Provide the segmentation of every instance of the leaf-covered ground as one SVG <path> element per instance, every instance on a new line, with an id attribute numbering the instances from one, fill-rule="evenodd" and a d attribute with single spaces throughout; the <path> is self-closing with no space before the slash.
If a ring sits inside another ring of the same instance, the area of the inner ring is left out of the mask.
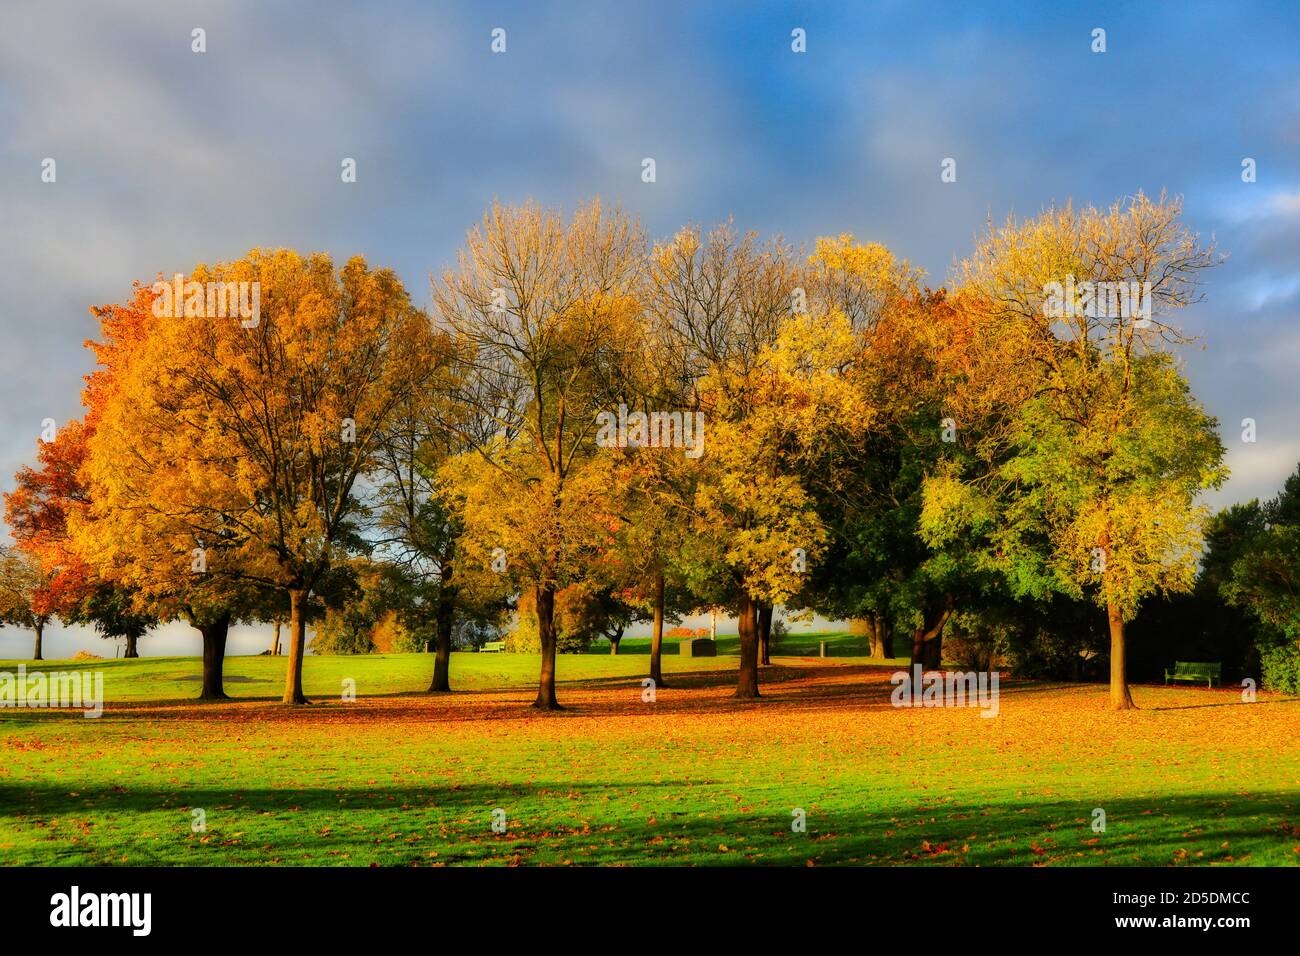
<path id="1" fill-rule="evenodd" d="M 68 712 L 0 710 L 0 862 L 8 864 L 365 865 L 532 864 L 1272 864 L 1300 864 L 1300 702 L 1262 693 L 1254 704 L 1241 703 L 1239 689 L 1136 687 L 1137 712 L 1110 713 L 1104 686 L 1003 683 L 999 717 L 981 719 L 978 709 L 899 709 L 890 705 L 889 667 L 869 666 L 858 658 L 783 658 L 763 672 L 765 700 L 745 704 L 732 700 L 735 660 L 665 658 L 668 682 L 652 704 L 642 701 L 643 655 L 561 657 L 561 714 L 530 711 L 537 660 L 528 656 L 456 654 L 452 668 L 454 695 L 425 696 L 432 659 L 422 654 L 306 660 L 306 686 L 318 703 L 295 710 L 278 705 L 284 660 L 240 657 L 228 662 L 230 703 L 196 704 L 198 661 L 174 658 L 45 665 L 103 667 L 109 706 L 97 721 Z M 344 677 L 357 681 L 356 702 L 338 699 Z M 507 832 L 492 833 L 493 810 L 504 810 Z M 206 832 L 191 832 L 194 809 L 206 814 Z M 791 831 L 794 810 L 806 813 L 806 833 Z M 1094 808 L 1105 810 L 1106 831 L 1093 832 Z"/>

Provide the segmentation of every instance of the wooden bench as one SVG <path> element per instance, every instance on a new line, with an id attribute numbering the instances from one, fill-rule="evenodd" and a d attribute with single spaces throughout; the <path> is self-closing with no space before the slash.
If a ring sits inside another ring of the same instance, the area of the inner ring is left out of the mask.
<path id="1" fill-rule="evenodd" d="M 502 652 L 505 650 L 506 642 L 503 640 L 499 641 L 490 641 L 485 643 L 481 648 L 481 652 Z"/>
<path id="2" fill-rule="evenodd" d="M 1212 687 L 1221 680 L 1222 663 L 1188 662 L 1175 662 L 1173 671 L 1165 669 L 1165 684 L 1171 681 L 1182 681 L 1199 683 L 1203 681 L 1207 683 L 1207 687 Z"/>

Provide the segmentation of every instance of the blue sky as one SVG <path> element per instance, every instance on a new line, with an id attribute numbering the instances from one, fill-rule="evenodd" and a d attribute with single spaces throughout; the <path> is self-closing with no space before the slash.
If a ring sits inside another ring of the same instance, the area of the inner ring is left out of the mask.
<path id="1" fill-rule="evenodd" d="M 132 281 L 238 256 L 256 244 L 363 255 L 397 270 L 418 302 L 428 300 L 428 274 L 450 260 L 467 229 L 494 198 L 566 205 L 597 195 L 640 216 L 653 236 L 734 215 L 737 225 L 802 243 L 841 231 L 884 243 L 943 283 L 988 220 L 1035 213 L 1053 201 L 1104 204 L 1140 190 L 1183 195 L 1187 222 L 1231 257 L 1206 279 L 1206 302 L 1185 311 L 1181 323 L 1202 339 L 1185 357 L 1194 391 L 1221 421 L 1233 476 L 1213 504 L 1272 494 L 1300 458 L 1300 17 L 1296 3 L 548 3 L 74 3 L 5 1 L 0 16 L 0 484 L 32 454 L 41 419 L 78 415 L 78 391 L 91 359 L 80 343 L 94 332 L 87 306 L 126 298 Z M 173 627 L 141 644 L 155 653 L 194 652 L 188 630 Z M 51 654 L 103 643 L 60 632 L 51 637 Z M 0 630 L 0 657 L 20 652 L 27 635 Z M 938 168 L 946 157 L 957 159 L 957 183 L 941 183 Z M 1258 442 L 1239 441 L 1246 416 L 1258 421 Z M 191 30 L 206 29 L 207 53 L 191 53 Z M 357 183 L 339 180 L 344 157 L 357 160 Z M 235 653 L 261 647 L 260 634 L 236 637 Z M 41 160 L 57 162 L 57 183 L 41 183 Z M 491 30 L 506 30 L 506 53 L 491 53 Z M 656 159 L 657 182 L 640 181 L 644 157 Z M 1244 157 L 1257 160 L 1257 182 L 1240 180 Z M 807 53 L 790 50 L 794 28 L 806 30 Z M 1106 29 L 1106 53 L 1090 51 L 1095 27 Z"/>

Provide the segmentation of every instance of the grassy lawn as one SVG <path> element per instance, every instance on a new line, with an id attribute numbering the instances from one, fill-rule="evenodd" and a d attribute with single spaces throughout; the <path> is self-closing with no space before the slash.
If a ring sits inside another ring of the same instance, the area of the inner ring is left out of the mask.
<path id="1" fill-rule="evenodd" d="M 1248 706 L 1230 689 L 1135 687 L 1136 712 L 1110 713 L 1104 686 L 1003 682 L 999 717 L 985 720 L 978 709 L 897 709 L 889 704 L 891 670 L 850 655 L 856 639 L 836 635 L 830 661 L 784 655 L 763 671 L 764 701 L 733 702 L 734 658 L 703 659 L 665 656 L 665 687 L 653 704 L 641 701 L 646 641 L 627 640 L 622 653 L 563 656 L 559 663 L 561 714 L 531 712 L 538 658 L 522 655 L 454 654 L 452 695 L 424 695 L 433 663 L 428 655 L 307 658 L 304 685 L 317 704 L 296 710 L 279 706 L 284 659 L 241 657 L 227 661 L 229 703 L 196 705 L 198 660 L 183 658 L 45 664 L 46 668 L 102 667 L 108 706 L 97 721 L 62 711 L 0 710 L 0 862 L 8 864 L 739 864 L 1297 864 L 1300 853 L 1300 702 L 1265 694 Z M 784 651 L 816 651 L 815 636 L 789 638 Z M 495 807 L 506 811 L 507 833 L 490 830 Z M 793 809 L 806 812 L 807 832 L 791 832 Z M 207 832 L 190 831 L 195 807 L 205 811 Z M 1106 811 L 1105 833 L 1090 829 L 1094 807 Z M 347 678 L 356 681 L 357 701 L 339 700 Z"/>
<path id="2" fill-rule="evenodd" d="M 817 631 L 790 634 L 773 645 L 772 653 L 787 656 L 818 656 L 821 642 L 827 643 L 827 657 L 866 657 L 870 654 L 867 636 L 835 631 Z M 648 637 L 634 638 L 624 638 L 620 645 L 620 654 L 646 655 L 650 654 L 650 641 Z M 739 639 L 736 634 L 718 633 L 716 640 L 719 656 L 738 656 Z M 680 640 L 664 637 L 664 654 L 671 655 L 678 654 Z M 609 645 L 602 641 L 593 644 L 586 654 L 609 654 Z M 911 650 L 900 637 L 895 643 L 895 650 Z M 909 662 L 906 656 L 889 662 L 904 666 Z"/>

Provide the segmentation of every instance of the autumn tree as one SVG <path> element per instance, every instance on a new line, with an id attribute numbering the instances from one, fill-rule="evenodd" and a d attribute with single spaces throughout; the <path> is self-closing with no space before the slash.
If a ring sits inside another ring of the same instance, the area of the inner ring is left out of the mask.
<path id="1" fill-rule="evenodd" d="M 442 470 L 463 527 L 458 564 L 469 575 L 498 574 L 504 592 L 532 591 L 542 655 L 536 708 L 555 710 L 555 593 L 583 578 L 585 565 L 608 544 L 614 521 L 609 457 L 596 454 L 597 413 L 609 409 L 619 372 L 635 342 L 644 242 L 639 225 L 618 210 L 611 212 L 592 201 L 569 218 L 531 203 L 520 207 L 494 206 L 470 233 L 456 267 L 447 269 L 433 287 L 436 317 L 454 338 L 467 371 L 457 396 L 494 425 L 489 434 L 466 432 L 461 436 L 473 449 L 448 463 Z"/>
<path id="2" fill-rule="evenodd" d="M 82 472 L 89 437 L 93 436 L 99 411 L 92 404 L 83 419 L 69 421 L 50 438 L 39 440 L 36 467 L 24 466 L 17 471 L 15 488 L 5 494 L 5 517 L 19 549 L 31 557 L 45 579 L 38 598 L 42 612 L 58 617 L 66 624 L 90 625 L 106 639 L 124 640 L 126 658 L 138 657 L 137 643 L 156 620 L 134 608 L 134 594 L 129 588 L 99 577 L 72 545 L 68 524 L 89 507 L 89 491 Z"/>
<path id="3" fill-rule="evenodd" d="M 652 624 L 648 676 L 659 687 L 665 687 L 662 669 L 664 625 L 705 603 L 687 584 L 682 559 L 691 530 L 691 510 L 701 473 L 700 458 L 706 450 L 700 397 L 691 366 L 681 363 L 690 352 L 679 347 L 683 344 L 654 308 L 643 309 L 633 330 L 637 337 L 621 375 L 612 384 L 619 409 L 626 408 L 629 428 L 625 444 L 612 454 L 617 475 L 615 483 L 620 490 L 616 544 L 602 554 L 594 570 L 625 603 L 643 610 Z"/>
<path id="4" fill-rule="evenodd" d="M 97 368 L 88 378 L 83 402 L 93 411 L 95 428 L 87 434 L 85 458 L 78 473 L 86 491 L 86 505 L 70 513 L 67 525 L 69 546 L 97 577 L 132 596 L 128 606 L 112 594 L 99 595 L 91 604 L 103 610 L 161 621 L 183 619 L 201 633 L 203 665 L 200 700 L 224 699 L 223 666 L 229 627 L 236 620 L 253 618 L 258 605 L 272 600 L 268 591 L 227 572 L 221 557 L 230 546 L 230 533 L 206 542 L 195 535 L 187 523 L 156 507 L 149 494 L 162 491 L 141 481 L 157 482 L 159 475 L 134 470 L 137 462 L 148 460 L 148 446 L 169 423 L 156 409 L 139 400 L 134 390 L 143 373 L 130 367 L 144 352 L 147 340 L 167 318 L 156 315 L 156 291 L 137 284 L 135 296 L 126 303 L 93 308 L 101 327 L 101 339 L 86 343 L 97 358 Z"/>
<path id="5" fill-rule="evenodd" d="M 692 509 L 694 533 L 690 545 L 699 576 L 720 579 L 738 615 L 740 659 L 736 697 L 757 698 L 760 645 L 758 608 L 783 603 L 801 587 L 805 576 L 824 549 L 826 533 L 808 488 L 808 469 L 831 432 L 863 427 L 872 417 L 852 379 L 853 332 L 842 313 L 804 314 L 788 317 L 779 327 L 775 343 L 756 352 L 752 365 L 715 367 L 699 384 L 708 427 L 708 446 Z"/>
<path id="6" fill-rule="evenodd" d="M 856 334 L 864 335 L 873 331 L 882 318 L 903 302 L 916 297 L 924 273 L 906 260 L 897 258 L 887 247 L 875 242 L 860 243 L 854 235 L 846 233 L 836 236 L 818 237 L 808 258 L 804 277 L 808 298 L 818 303 L 822 310 L 844 314 Z"/>
<path id="7" fill-rule="evenodd" d="M 42 649 L 43 630 L 53 616 L 49 603 L 49 587 L 51 575 L 45 571 L 31 554 L 12 547 L 0 547 L 0 625 L 6 624 L 31 629 L 34 633 L 35 639 L 32 660 L 43 660 Z"/>
<path id="8" fill-rule="evenodd" d="M 666 687 L 662 671 L 664 626 L 706 602 L 688 585 L 688 558 L 694 497 L 700 473 L 697 462 L 685 456 L 682 449 L 647 447 L 627 450 L 620 459 L 619 487 L 623 488 L 614 545 L 601 556 L 596 570 L 623 603 L 634 607 L 652 624 L 648 676 L 659 687 Z"/>
<path id="9" fill-rule="evenodd" d="M 45 578 L 43 608 L 48 613 L 76 616 L 80 603 L 89 593 L 89 569 L 69 549 L 67 537 L 67 514 L 84 506 L 88 497 L 79 473 L 84 457 L 86 426 L 80 421 L 72 421 L 47 441 L 44 437 L 38 442 L 36 467 L 23 466 L 17 471 L 15 489 L 5 494 L 5 518 L 18 545 Z"/>
<path id="10" fill-rule="evenodd" d="M 96 490 L 94 507 L 72 520 L 72 535 L 81 554 L 94 567 L 101 580 L 112 580 L 118 589 L 133 596 L 128 611 L 156 621 L 182 620 L 199 632 L 202 642 L 201 700 L 228 699 L 224 689 L 224 661 L 229 629 L 235 622 L 260 620 L 267 616 L 275 595 L 269 587 L 249 580 L 229 567 L 228 541 L 203 539 L 183 524 L 146 510 L 124 489 L 133 486 L 133 481 L 110 481 L 113 491 L 105 491 L 102 477 L 91 481 Z M 88 466 L 92 474 L 100 467 L 100 455 L 112 462 L 121 446 L 113 443 L 111 418 L 100 430 Z"/>
<path id="11" fill-rule="evenodd" d="M 917 536 L 921 482 L 942 440 L 943 398 L 946 386 L 935 362 L 953 331 L 952 313 L 942 293 L 922 293 L 918 286 L 921 273 L 877 243 L 860 244 L 850 235 L 819 238 L 808 263 L 808 289 L 821 308 L 840 312 L 849 318 L 855 336 L 844 358 L 854 364 L 863 402 L 875 411 L 870 424 L 829 434 L 808 471 L 809 486 L 828 534 L 827 554 L 812 571 L 794 603 L 830 616 L 860 621 L 873 658 L 893 657 L 895 625 L 912 626 L 918 646 L 934 654 L 953 603 L 941 586 L 950 575 L 940 573 L 930 550 Z"/>
<path id="12" fill-rule="evenodd" d="M 230 264 L 196 267 L 185 280 L 185 305 L 154 325 L 113 394 L 112 431 L 96 450 L 99 480 L 108 491 L 103 518 L 115 505 L 129 508 L 142 535 L 158 534 L 170 559 L 157 563 L 164 591 L 189 569 L 177 559 L 201 550 L 210 585 L 282 589 L 290 599 L 290 634 L 284 703 L 303 704 L 302 679 L 307 601 L 312 589 L 359 541 L 359 522 L 365 517 L 357 483 L 374 469 L 381 441 L 409 394 L 426 383 L 429 336 L 428 320 L 413 307 L 397 276 L 355 257 L 337 271 L 327 255 L 257 250 Z M 202 293 L 213 286 L 258 289 L 261 311 L 251 319 L 210 314 Z M 218 614 L 231 595 L 214 594 L 206 606 Z"/>
<path id="13" fill-rule="evenodd" d="M 646 287 L 646 307 L 655 326 L 657 359 L 662 365 L 662 386 L 680 396 L 692 410 L 701 408 L 700 385 L 706 375 L 726 371 L 727 379 L 714 378 L 715 390 L 730 382 L 739 382 L 762 361 L 763 352 L 775 343 L 784 322 L 792 313 L 807 312 L 805 278 L 794 251 L 777 237 L 763 244 L 755 233 L 741 233 L 729 221 L 705 232 L 693 225 L 684 227 L 671 238 L 655 245 L 650 255 Z"/>
<path id="14" fill-rule="evenodd" d="M 709 531 L 693 550 L 692 586 L 701 593 L 722 589 L 718 598 L 736 609 L 741 646 L 738 697 L 757 696 L 757 669 L 760 658 L 759 622 L 763 604 L 791 589 L 781 586 L 769 591 L 758 583 L 759 565 L 776 554 L 769 548 L 762 559 L 751 553 L 744 557 L 716 536 L 718 532 L 755 544 L 758 525 L 767 520 L 780 529 L 769 541 L 784 539 L 789 553 L 793 548 L 816 549 L 818 535 L 804 520 L 802 489 L 763 470 L 781 451 L 764 443 L 778 440 L 775 434 L 758 436 L 746 423 L 770 383 L 765 366 L 788 318 L 807 308 L 802 272 L 794 251 L 778 238 L 762 243 L 754 233 L 740 233 L 730 222 L 704 232 L 692 224 L 652 249 L 647 280 L 647 309 L 657 331 L 659 361 L 665 370 L 663 389 L 683 403 L 688 413 L 701 415 L 709 437 L 690 505 L 692 529 Z M 738 501 L 748 471 L 753 499 L 746 505 Z M 723 580 L 710 582 L 704 579 L 716 571 Z"/>
<path id="15" fill-rule="evenodd" d="M 927 481 L 924 523 L 930 543 L 942 543 L 975 529 L 987 545 L 982 554 L 1005 575 L 1016 593 L 1042 596 L 1056 589 L 1072 596 L 1088 595 L 1106 610 L 1110 636 L 1110 700 L 1116 710 L 1133 707 L 1127 681 L 1124 624 L 1151 593 L 1186 591 L 1194 581 L 1205 511 L 1194 503 L 1201 490 L 1219 486 L 1226 474 L 1214 422 L 1195 401 L 1168 348 L 1188 340 L 1169 320 L 1169 313 L 1199 300 L 1199 275 L 1215 258 L 1179 220 L 1180 203 L 1140 196 L 1105 209 L 1055 208 L 1028 222 L 1010 221 L 986 237 L 958 272 L 972 306 L 989 312 L 969 350 L 993 357 L 982 380 L 1003 391 L 986 400 L 1009 409 L 1004 428 L 979 452 L 988 466 L 976 472 L 939 474 Z"/>
<path id="16" fill-rule="evenodd" d="M 496 428 L 491 419 L 483 417 L 473 404 L 454 401 L 467 370 L 456 365 L 456 352 L 447 334 L 431 337 L 432 348 L 426 358 L 429 368 L 427 387 L 406 396 L 405 405 L 382 437 L 376 459 L 373 502 L 374 518 L 372 537 L 378 550 L 407 574 L 412 583 L 412 602 L 407 610 L 408 624 L 427 637 L 427 649 L 434 653 L 434 668 L 429 693 L 450 692 L 450 657 L 457 614 L 484 617 L 483 592 L 461 588 L 455 577 L 455 561 L 461 528 L 438 472 L 450 459 L 484 442 Z"/>

